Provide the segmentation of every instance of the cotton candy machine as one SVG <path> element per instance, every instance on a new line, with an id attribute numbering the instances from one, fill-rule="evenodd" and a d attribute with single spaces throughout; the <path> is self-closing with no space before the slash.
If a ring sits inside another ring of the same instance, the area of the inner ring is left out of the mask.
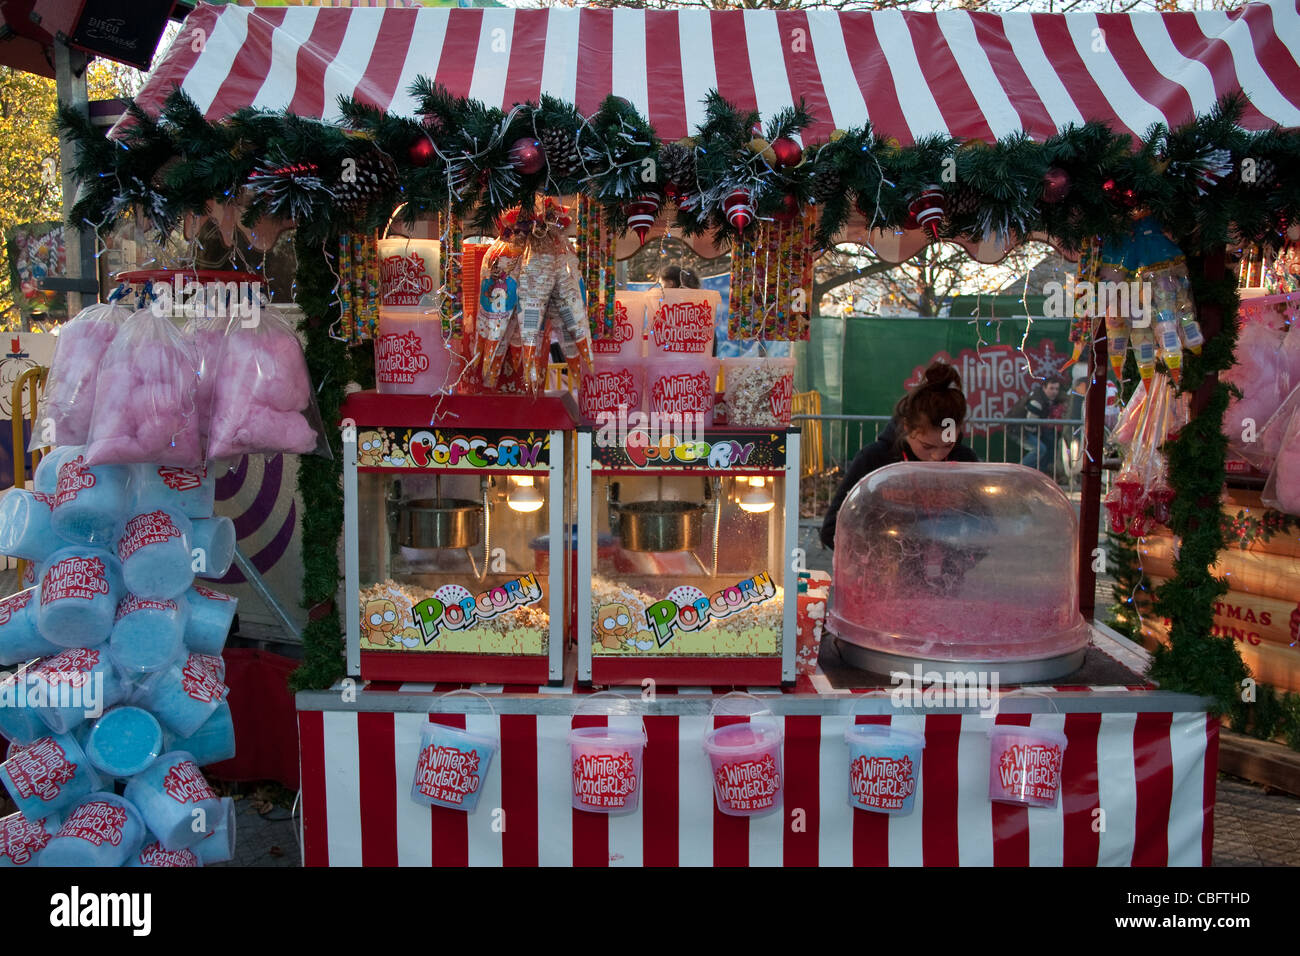
<path id="1" fill-rule="evenodd" d="M 901 462 L 874 471 L 850 492 L 839 512 L 836 528 L 832 598 L 827 624 L 848 664 L 877 673 L 912 672 L 914 666 L 961 664 L 963 669 L 995 671 L 1002 682 L 1046 681 L 1079 668 L 1090 634 L 1077 606 L 1078 523 L 1070 503 L 1056 485 L 1038 471 L 1016 465 Z"/>

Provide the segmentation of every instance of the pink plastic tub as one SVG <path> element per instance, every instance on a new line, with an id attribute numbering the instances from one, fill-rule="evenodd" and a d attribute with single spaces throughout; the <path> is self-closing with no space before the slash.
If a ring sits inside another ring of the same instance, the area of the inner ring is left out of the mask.
<path id="1" fill-rule="evenodd" d="M 715 316 L 721 300 L 719 292 L 709 290 L 687 289 L 664 289 L 662 300 L 651 316 L 647 355 L 652 356 L 662 352 L 686 354 L 707 355 L 712 354 L 715 334 Z"/>
<path id="2" fill-rule="evenodd" d="M 1067 742 L 1065 734 L 1051 730 L 1009 725 L 997 725 L 990 732 L 989 797 L 991 801 L 1049 808 L 1055 807 L 1059 801 L 1063 756 Z"/>
<path id="3" fill-rule="evenodd" d="M 645 389 L 644 378 L 645 370 L 640 360 L 621 356 L 595 356 L 592 372 L 583 376 L 579 392 L 579 406 L 584 423 L 594 424 L 601 413 L 618 415 L 620 405 L 626 405 L 628 412 L 641 411 Z"/>
<path id="4" fill-rule="evenodd" d="M 703 746 L 710 759 L 717 807 L 723 814 L 735 816 L 759 816 L 775 811 L 781 804 L 783 785 L 782 762 L 783 732 L 772 723 L 759 719 L 748 723 L 732 724 L 716 728 L 705 735 Z"/>
<path id="5" fill-rule="evenodd" d="M 641 788 L 643 751 L 646 741 L 645 731 L 632 731 L 609 727 L 574 727 L 568 735 L 572 765 L 572 805 L 575 809 L 606 814 L 634 813 L 638 807 Z"/>
<path id="6" fill-rule="evenodd" d="M 616 293 L 613 329 L 600 328 L 600 336 L 592 340 L 592 351 L 595 356 L 616 356 L 623 359 L 636 359 L 643 356 L 645 348 L 645 321 L 647 310 L 658 306 L 658 292 L 620 290 Z"/>
<path id="7" fill-rule="evenodd" d="M 645 389 L 647 397 L 647 411 L 660 414 L 701 415 L 705 426 L 712 424 L 718 360 L 708 356 L 686 357 L 668 359 L 653 357 L 648 358 L 645 376 Z"/>
<path id="8" fill-rule="evenodd" d="M 431 395 L 440 391 L 449 391 L 456 381 L 463 366 L 463 359 L 444 346 L 441 334 L 441 318 L 435 314 L 426 316 L 419 313 L 381 312 L 375 342 L 375 366 L 377 390 L 381 393 Z"/>

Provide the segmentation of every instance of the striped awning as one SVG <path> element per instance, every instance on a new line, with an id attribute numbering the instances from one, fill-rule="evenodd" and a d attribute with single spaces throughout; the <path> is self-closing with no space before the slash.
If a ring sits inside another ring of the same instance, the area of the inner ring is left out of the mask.
<path id="1" fill-rule="evenodd" d="M 1293 0 L 1223 12 L 1104 14 L 842 12 L 828 10 L 719 12 L 704 10 L 269 8 L 199 5 L 138 98 L 147 109 L 156 109 L 178 83 L 213 120 L 249 105 L 334 119 L 340 93 L 407 115 L 416 109 L 407 87 L 418 74 L 435 78 L 451 90 L 503 108 L 550 93 L 591 115 L 610 92 L 632 101 L 666 141 L 688 135 L 703 118 L 703 97 L 714 87 L 736 105 L 769 114 L 803 96 L 818 122 L 805 133 L 806 142 L 824 140 L 832 130 L 872 122 L 879 131 L 906 144 L 930 132 L 989 141 L 1021 130 L 1040 140 L 1068 124 L 1098 119 L 1139 135 L 1156 121 L 1176 126 L 1237 89 L 1250 98 L 1243 122 L 1248 128 L 1300 125 L 1300 14 Z"/>

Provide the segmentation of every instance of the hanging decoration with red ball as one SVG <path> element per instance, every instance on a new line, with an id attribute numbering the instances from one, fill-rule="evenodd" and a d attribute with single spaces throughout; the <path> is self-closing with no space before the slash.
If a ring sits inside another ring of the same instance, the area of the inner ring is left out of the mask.
<path id="1" fill-rule="evenodd" d="M 415 140 L 408 149 L 408 158 L 412 165 L 419 167 L 427 166 L 432 161 L 436 154 L 436 150 L 432 139 L 426 135 Z"/>
<path id="2" fill-rule="evenodd" d="M 629 228 L 636 234 L 641 244 L 644 245 L 649 231 L 657 219 L 661 204 L 660 198 L 654 194 L 643 194 L 627 205 L 625 211 Z"/>
<path id="3" fill-rule="evenodd" d="M 1062 202 L 1069 194 L 1072 184 L 1071 175 L 1062 167 L 1052 166 L 1044 174 L 1043 179 L 1042 202 L 1050 204 L 1056 204 Z"/>
<path id="4" fill-rule="evenodd" d="M 929 185 L 918 196 L 909 203 L 908 210 L 909 216 L 916 221 L 919 227 L 927 231 L 932 239 L 939 239 L 939 229 L 947 215 L 946 197 L 938 185 Z"/>
<path id="5" fill-rule="evenodd" d="M 737 188 L 727 195 L 723 202 L 723 207 L 729 224 L 739 232 L 744 232 L 753 219 L 754 211 L 749 190 L 742 188 Z"/>
<path id="6" fill-rule="evenodd" d="M 802 148 L 792 139 L 788 137 L 779 137 L 771 142 L 770 146 L 776 160 L 775 165 L 781 168 L 788 168 L 797 166 L 802 162 L 803 156 Z"/>

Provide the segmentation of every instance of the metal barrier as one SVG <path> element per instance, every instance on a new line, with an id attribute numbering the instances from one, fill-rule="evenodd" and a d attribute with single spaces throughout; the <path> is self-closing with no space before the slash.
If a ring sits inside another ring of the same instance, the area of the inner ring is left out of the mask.
<path id="1" fill-rule="evenodd" d="M 1034 419 L 968 418 L 963 431 L 963 439 L 983 461 L 1022 464 L 1037 468 L 1055 481 L 1068 493 L 1078 491 L 1084 462 L 1083 420 L 1079 419 Z M 820 430 L 820 469 L 803 469 L 801 517 L 808 519 L 822 516 L 853 458 L 859 450 L 877 439 L 892 418 L 886 415 L 820 415 L 795 413 L 792 418 L 808 437 L 814 425 Z"/>

